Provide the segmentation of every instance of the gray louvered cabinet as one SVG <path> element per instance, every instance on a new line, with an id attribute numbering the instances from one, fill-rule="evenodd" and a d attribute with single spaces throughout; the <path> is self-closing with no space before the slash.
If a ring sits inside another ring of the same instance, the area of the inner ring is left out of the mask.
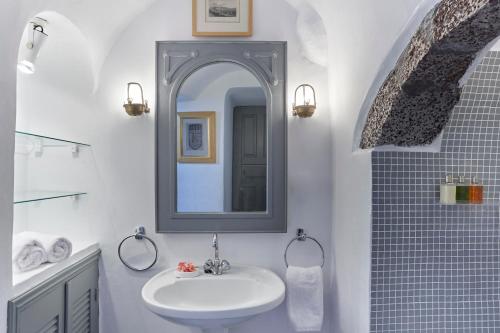
<path id="1" fill-rule="evenodd" d="M 86 270 L 70 280 L 66 284 L 66 333 L 98 333 L 98 272 L 97 265 Z"/>
<path id="2" fill-rule="evenodd" d="M 64 306 L 65 300 L 65 291 L 63 285 L 58 285 L 52 289 L 44 292 L 32 302 L 25 304 L 19 309 L 18 316 L 18 328 L 17 332 L 22 333 L 60 333 L 64 332 L 64 324 L 65 320 L 64 316 L 65 312 Z"/>
<path id="3" fill-rule="evenodd" d="M 8 305 L 8 333 L 98 333 L 98 262 L 100 251 L 97 251 L 57 274 L 36 287 L 10 301 Z"/>

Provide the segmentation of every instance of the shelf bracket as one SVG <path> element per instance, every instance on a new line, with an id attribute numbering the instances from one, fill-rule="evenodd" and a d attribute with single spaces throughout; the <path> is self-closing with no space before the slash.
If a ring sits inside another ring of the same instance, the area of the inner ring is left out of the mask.
<path id="1" fill-rule="evenodd" d="M 73 157 L 78 157 L 80 150 L 80 146 L 78 144 L 74 144 L 73 146 L 72 144 L 71 150 Z"/>
<path id="2" fill-rule="evenodd" d="M 36 156 L 41 156 L 43 153 L 44 147 L 43 140 L 36 140 L 34 146 L 34 151 Z"/>

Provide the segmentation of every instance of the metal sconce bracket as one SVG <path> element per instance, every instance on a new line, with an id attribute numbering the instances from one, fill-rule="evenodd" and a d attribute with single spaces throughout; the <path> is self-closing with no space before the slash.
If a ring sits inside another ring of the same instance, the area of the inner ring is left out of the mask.
<path id="1" fill-rule="evenodd" d="M 127 88 L 127 102 L 123 106 L 128 115 L 133 116 L 139 116 L 143 114 L 144 113 L 149 113 L 150 109 L 148 105 L 148 101 L 144 99 L 142 86 L 139 83 L 135 82 L 129 82 Z M 141 96 L 141 102 L 143 103 L 132 103 L 133 101 L 130 97 L 130 88 L 132 85 L 136 85 L 140 88 Z"/>
<path id="2" fill-rule="evenodd" d="M 316 97 L 314 88 L 308 84 L 302 84 L 296 88 L 294 96 L 293 111 L 293 116 L 297 116 L 300 118 L 307 118 L 311 117 L 314 113 L 316 109 L 317 104 L 316 103 Z M 297 93 L 302 87 L 304 100 L 302 104 L 297 105 Z M 312 92 L 313 96 L 313 104 L 306 100 L 306 88 L 310 88 Z"/>

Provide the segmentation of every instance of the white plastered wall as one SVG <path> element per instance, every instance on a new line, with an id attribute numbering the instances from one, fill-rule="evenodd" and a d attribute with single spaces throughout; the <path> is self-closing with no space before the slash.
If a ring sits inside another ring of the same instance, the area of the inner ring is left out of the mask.
<path id="1" fill-rule="evenodd" d="M 334 304 L 333 310 L 327 307 L 327 321 L 323 332 L 367 332 L 369 320 L 370 186 L 370 160 L 368 154 L 352 155 L 354 127 L 361 105 L 378 70 L 394 42 L 421 0 L 375 2 L 367 0 L 343 1 L 312 0 L 306 1 L 322 16 L 328 35 L 328 72 L 304 59 L 302 55 L 315 50 L 318 54 L 325 51 L 326 43 L 314 41 L 305 53 L 300 50 L 300 38 L 312 35 L 305 25 L 312 16 L 297 19 L 296 12 L 283 1 L 256 1 L 255 5 L 255 27 L 254 40 L 289 40 L 289 92 L 304 81 L 312 84 L 318 92 L 320 106 L 315 116 L 307 121 L 289 118 L 289 233 L 285 235 L 230 235 L 221 239 L 222 249 L 236 262 L 259 265 L 271 268 L 283 274 L 281 251 L 296 227 L 303 226 L 325 244 L 327 252 L 333 255 L 333 274 L 326 273 L 334 289 L 326 295 Z M 154 229 L 154 198 L 152 117 L 133 119 L 127 117 L 121 108 L 125 95 L 125 83 L 134 79 L 142 82 L 150 100 L 154 89 L 154 40 L 190 39 L 190 2 L 161 1 L 142 14 L 137 14 L 151 2 L 96 1 L 73 1 L 62 4 L 52 1 L 3 2 L 1 6 L 2 45 L 0 71 L 1 97 L 3 120 L 0 124 L 2 166 L 0 170 L 0 182 L 6 188 L 0 199 L 2 224 L 6 226 L 1 234 L 1 267 L 10 267 L 11 208 L 13 139 L 15 96 L 15 56 L 24 24 L 32 16 L 45 9 L 57 9 L 79 26 L 91 44 L 94 70 L 96 74 L 111 48 L 104 65 L 95 125 L 89 130 L 101 168 L 107 220 L 98 234 L 104 249 L 102 276 L 102 314 L 104 332 L 156 332 L 160 330 L 187 332 L 185 328 L 174 326 L 150 314 L 141 306 L 139 292 L 141 286 L 155 271 L 140 275 L 127 272 L 115 258 L 116 243 L 137 224 L 145 224 L 151 233 Z M 154 236 L 161 244 L 162 259 L 156 271 L 186 257 L 202 261 L 209 253 L 209 239 L 202 235 Z M 283 306 L 276 311 L 241 326 L 234 332 L 253 332 L 258 331 L 289 332 Z M 0 306 L 4 308 L 10 291 L 10 272 L 0 270 Z M 308 262 L 317 257 L 316 248 L 312 247 L 293 253 L 299 262 Z M 0 308 L 0 326 L 5 326 L 4 311 Z M 112 9 L 117 6 L 125 9 L 118 14 Z M 131 25 L 120 34 L 122 28 L 132 21 Z M 138 205 L 133 198 L 142 197 Z M 296 34 L 297 26 L 303 33 Z"/>
<path id="2" fill-rule="evenodd" d="M 356 123 L 364 100 L 374 80 L 381 80 L 377 76 L 386 58 L 395 56 L 390 53 L 394 44 L 414 15 L 418 14 L 418 7 L 425 1 L 415 0 L 403 1 L 393 0 L 380 2 L 359 0 L 349 1 L 325 1 L 319 2 L 311 0 L 322 17 L 327 29 L 329 50 L 328 60 L 330 103 L 332 115 L 331 124 L 333 135 L 333 213 L 332 247 L 334 256 L 332 287 L 333 299 L 332 332 L 369 333 L 370 276 L 371 228 L 371 156 L 369 152 L 352 153 Z"/>
<path id="3" fill-rule="evenodd" d="M 0 124 L 0 185 L 1 189 L 0 196 L 0 224 L 1 228 L 0 237 L 0 329 L 1 333 L 6 330 L 7 301 L 11 294 L 11 261 L 10 257 L 11 249 L 13 211 L 12 207 L 14 156 L 14 137 L 16 94 L 15 90 L 17 49 L 22 28 L 17 20 L 19 13 L 19 3 L 15 1 L 2 1 L 0 5 L 0 38 L 1 42 L 0 57 L 0 115 L 1 119 Z"/>
<path id="4" fill-rule="evenodd" d="M 154 115 L 134 119 L 126 116 L 121 107 L 126 81 L 137 81 L 142 84 L 147 98 L 151 100 L 155 89 L 155 40 L 191 40 L 191 3 L 167 0 L 158 2 L 142 14 L 125 30 L 111 51 L 104 65 L 98 92 L 99 108 L 102 112 L 99 135 L 92 141 L 100 143 L 93 148 L 103 167 L 102 171 L 109 190 L 110 232 L 103 236 L 102 305 L 102 329 L 106 332 L 157 332 L 162 330 L 177 333 L 191 332 L 188 328 L 175 325 L 153 315 L 141 304 L 140 289 L 147 279 L 162 269 L 174 265 L 180 260 L 192 260 L 199 263 L 213 255 L 210 245 L 211 236 L 202 234 L 180 235 L 154 235 Z M 294 87 L 306 80 L 317 88 L 320 106 L 315 117 L 305 120 L 289 117 L 289 167 L 288 234 L 225 234 L 220 236 L 221 255 L 233 264 L 244 264 L 268 267 L 284 277 L 283 250 L 298 227 L 303 227 L 322 242 L 326 251 L 330 254 L 331 214 L 331 146 L 327 75 L 324 68 L 310 62 L 303 57 L 296 31 L 296 11 L 285 1 L 254 1 L 254 36 L 248 40 L 288 40 L 288 91 L 290 97 Z M 130 273 L 116 259 L 116 246 L 120 239 L 129 234 L 136 224 L 144 224 L 161 249 L 161 258 L 154 270 L 141 274 Z M 291 329 L 283 305 L 276 310 L 251 320 L 231 330 L 231 332 L 266 332 L 289 333 Z M 297 264 L 317 264 L 322 259 L 319 251 L 312 243 L 306 243 L 291 250 L 290 257 Z M 323 332 L 330 333 L 330 316 L 326 316 Z M 325 278 L 329 280 L 329 268 L 325 267 Z M 332 297 L 325 289 L 327 303 Z M 166 15 L 173 7 L 176 15 Z M 289 98 L 288 111 L 292 105 Z M 327 313 L 332 312 L 327 304 Z"/>
<path id="5" fill-rule="evenodd" d="M 0 224 L 2 229 L 0 235 L 0 332 L 5 332 L 7 323 L 7 301 L 13 294 L 11 260 L 11 245 L 13 226 L 13 210 L 12 203 L 14 187 L 14 132 L 16 128 L 16 94 L 17 72 L 16 67 L 18 50 L 26 23 L 34 16 L 47 10 L 58 11 L 71 17 L 72 22 L 78 21 L 79 25 L 87 28 L 85 38 L 92 39 L 93 44 L 88 50 L 93 52 L 91 76 L 95 76 L 106 52 L 100 49 L 99 45 L 110 45 L 117 32 L 141 7 L 147 6 L 150 2 L 122 1 L 107 0 L 107 4 L 111 7 L 116 7 L 115 1 L 121 5 L 128 4 L 129 10 L 115 15 L 113 22 L 109 22 L 109 13 L 113 9 L 103 7 L 101 1 L 85 1 L 85 6 L 92 11 L 85 14 L 81 9 L 82 1 L 61 2 L 56 0 L 42 0 L 36 1 L 24 0 L 14 1 L 8 0 L 0 3 L 0 101 L 2 120 L 0 124 L 0 161 L 0 183 L 2 190 L 0 196 Z M 87 133 L 92 130 L 81 124 L 82 133 Z M 105 31 L 92 31 L 93 28 L 106 26 Z M 79 80 L 71 81 L 71 73 L 67 73 L 65 79 L 69 79 L 71 84 Z M 57 127 L 63 132 L 68 129 L 63 125 Z M 58 56 L 64 61 L 65 54 L 61 52 Z M 36 127 L 41 124 L 35 123 Z"/>

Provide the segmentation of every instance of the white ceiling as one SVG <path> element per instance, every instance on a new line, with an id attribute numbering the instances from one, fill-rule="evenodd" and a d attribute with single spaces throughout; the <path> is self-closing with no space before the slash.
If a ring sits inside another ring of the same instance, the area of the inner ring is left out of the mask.
<path id="1" fill-rule="evenodd" d="M 32 1 L 22 1 L 23 12 L 29 13 L 33 16 L 51 16 L 50 12 L 55 12 L 65 17 L 76 26 L 87 41 L 89 51 L 93 65 L 94 77 L 97 77 L 109 51 L 113 46 L 115 41 L 123 30 L 132 22 L 136 16 L 153 4 L 157 0 L 45 0 L 40 0 L 36 2 Z M 50 33 L 50 21 L 46 29 Z"/>
<path id="2" fill-rule="evenodd" d="M 137 16 L 159 0 L 37 0 L 22 0 L 23 13 L 32 13 L 31 16 L 43 15 L 43 12 L 53 11 L 64 16 L 76 26 L 87 40 L 94 69 L 94 76 L 98 78 L 102 66 L 110 50 L 122 31 L 132 23 Z M 326 33 L 321 19 L 310 6 L 323 2 L 325 0 L 283 0 L 290 3 L 297 11 L 297 32 L 303 46 L 304 55 L 312 61 L 322 65 L 326 65 L 327 50 Z M 165 13 L 166 19 L 173 14 Z M 50 31 L 50 22 L 48 28 Z"/>

